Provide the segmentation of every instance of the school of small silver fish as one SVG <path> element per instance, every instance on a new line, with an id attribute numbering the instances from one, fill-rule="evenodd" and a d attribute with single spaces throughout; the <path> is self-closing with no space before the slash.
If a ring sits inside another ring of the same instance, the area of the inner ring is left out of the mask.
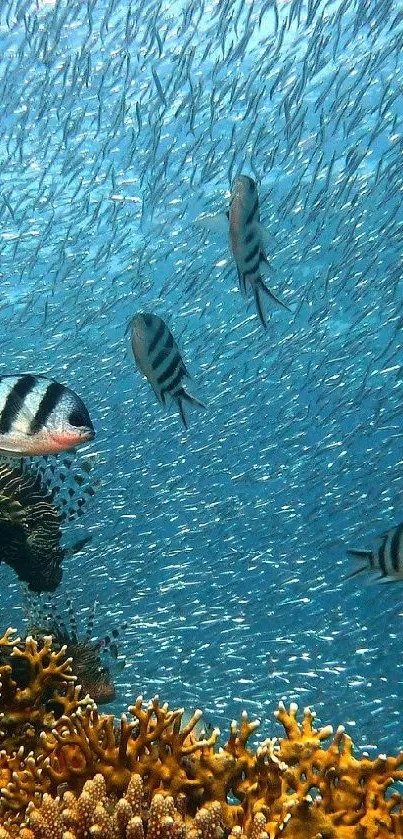
<path id="1" fill-rule="evenodd" d="M 58 440 L 55 466 L 65 450 L 79 446 L 75 458 L 96 455 L 99 484 L 85 521 L 91 540 L 79 558 L 66 558 L 63 581 L 90 604 L 95 596 L 110 607 L 108 619 L 128 620 L 127 636 L 144 689 L 228 719 L 244 707 L 261 717 L 281 698 L 307 703 L 354 728 L 354 740 L 371 749 L 372 736 L 383 749 L 396 748 L 403 683 L 399 636 L 403 614 L 400 585 L 371 586 L 372 578 L 396 579 L 403 566 L 396 535 L 403 516 L 402 430 L 403 14 L 399 0 L 184 0 L 171 4 L 150 0 L 125 4 L 112 0 L 11 0 L 0 12 L 0 306 L 2 366 L 0 385 L 0 448 L 11 456 L 55 453 L 36 438 L 36 418 L 48 381 L 79 399 L 80 422 L 58 395 L 53 424 L 39 423 L 46 436 Z M 1 566 L 4 610 L 18 608 L 18 585 L 8 568 Z M 133 699 L 127 667 L 118 692 Z M 346 581 L 356 556 L 366 572 Z M 32 391 L 7 404 L 11 391 L 31 385 Z"/>

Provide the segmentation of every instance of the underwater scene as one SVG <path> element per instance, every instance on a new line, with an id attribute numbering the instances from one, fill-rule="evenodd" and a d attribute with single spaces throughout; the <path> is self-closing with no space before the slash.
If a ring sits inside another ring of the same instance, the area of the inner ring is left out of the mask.
<path id="1" fill-rule="evenodd" d="M 57 656 L 66 644 L 79 685 L 118 719 L 140 694 L 184 710 L 184 721 L 201 708 L 205 735 L 241 718 L 260 719 L 259 740 L 280 735 L 273 714 L 281 703 L 315 710 L 319 727 L 343 725 L 359 755 L 397 754 L 403 747 L 401 716 L 403 697 L 403 462 L 402 455 L 403 283 L 403 7 L 398 0 L 8 0 L 0 4 L 0 347 L 0 565 L 2 634 L 9 627 L 49 656 L 46 637 L 52 634 Z M 403 815 L 395 832 L 288 832 L 285 814 L 276 829 L 262 823 L 253 835 L 366 837 L 403 834 Z M 22 691 L 28 682 L 23 666 L 12 673 Z M 15 749 L 25 749 L 28 735 L 13 731 Z M 148 829 L 149 839 L 171 839 L 171 833 Z M 10 673 L 9 652 L 0 647 L 0 664 Z M 54 696 L 46 693 L 47 712 L 57 714 Z M 201 839 L 220 839 L 212 824 Z M 131 836 L 92 830 L 92 836 Z"/>

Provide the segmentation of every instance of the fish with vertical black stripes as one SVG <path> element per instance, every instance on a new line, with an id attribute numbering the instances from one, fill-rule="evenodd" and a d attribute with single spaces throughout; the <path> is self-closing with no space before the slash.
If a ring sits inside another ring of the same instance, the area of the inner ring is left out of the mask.
<path id="1" fill-rule="evenodd" d="M 351 548 L 347 550 L 348 555 L 355 559 L 364 561 L 366 563 L 355 571 L 348 575 L 346 579 L 353 577 L 367 570 L 381 572 L 376 579 L 385 581 L 403 580 L 403 523 L 401 523 L 383 534 L 380 546 L 374 550 L 367 550 Z"/>
<path id="2" fill-rule="evenodd" d="M 184 386 L 184 380 L 189 374 L 172 334 L 165 322 L 157 315 L 145 313 L 137 313 L 131 320 L 131 343 L 134 357 L 138 368 L 148 380 L 160 403 L 165 406 L 167 395 L 177 403 L 181 419 L 186 429 L 188 427 L 184 409 L 184 402 L 203 408 L 206 406 L 187 391 Z"/>
<path id="3" fill-rule="evenodd" d="M 237 269 L 240 289 L 243 294 L 247 294 L 248 286 L 252 289 L 259 318 L 264 328 L 268 328 L 262 301 L 263 294 L 274 308 L 280 307 L 290 311 L 289 307 L 278 298 L 268 287 L 262 278 L 261 269 L 262 263 L 269 263 L 264 247 L 262 231 L 260 223 L 259 200 L 256 183 L 251 177 L 244 175 L 239 175 L 232 184 L 230 203 L 228 214 L 230 239 L 231 247 Z"/>
<path id="4" fill-rule="evenodd" d="M 86 406 L 76 393 L 67 387 L 43 375 L 28 373 L 19 375 L 0 375 L 0 454 L 15 457 L 54 454 L 74 448 L 94 438 L 95 432 Z"/>

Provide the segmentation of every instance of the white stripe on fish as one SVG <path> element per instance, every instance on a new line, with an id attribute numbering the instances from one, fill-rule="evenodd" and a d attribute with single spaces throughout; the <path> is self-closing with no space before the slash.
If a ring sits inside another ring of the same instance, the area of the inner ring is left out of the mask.
<path id="1" fill-rule="evenodd" d="M 348 555 L 358 560 L 366 561 L 364 565 L 347 576 L 347 579 L 355 576 L 366 570 L 380 571 L 380 575 L 377 579 L 388 580 L 399 580 L 403 579 L 403 523 L 402 523 L 383 534 L 381 545 L 373 551 L 353 548 L 347 551 Z"/>
<path id="2" fill-rule="evenodd" d="M 54 454 L 71 449 L 94 438 L 95 432 L 87 409 L 83 402 L 72 390 L 42 375 L 28 373 L 14 376 L 10 375 L 0 376 L 0 453 L 15 457 Z"/>

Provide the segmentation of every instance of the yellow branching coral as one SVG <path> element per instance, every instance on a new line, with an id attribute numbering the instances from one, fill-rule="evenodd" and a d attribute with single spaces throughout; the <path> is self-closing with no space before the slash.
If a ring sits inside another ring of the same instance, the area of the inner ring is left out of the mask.
<path id="1" fill-rule="evenodd" d="M 11 640 L 12 630 L 8 630 L 0 640 L 0 710 L 3 726 L 10 731 L 27 724 L 31 727 L 43 724 L 47 711 L 47 702 L 51 699 L 59 698 L 61 709 L 70 712 L 77 709 L 86 700 L 79 698 L 79 694 L 71 684 L 77 681 L 71 670 L 72 658 L 66 658 L 66 648 L 64 647 L 57 651 L 52 650 L 52 636 L 45 636 L 41 645 L 30 635 L 21 643 L 19 639 Z M 59 693 L 55 692 L 55 688 L 60 688 Z"/>
<path id="2" fill-rule="evenodd" d="M 16 685 L 9 665 L 0 666 L 2 684 L 1 709 L 3 714 L 0 755 L 0 839 L 185 839 L 280 839 L 383 839 L 403 836 L 403 798 L 391 785 L 403 780 L 403 752 L 394 757 L 355 758 L 352 743 L 341 726 L 334 735 L 330 726 L 315 729 L 315 714 L 306 708 L 300 722 L 295 703 L 287 710 L 281 702 L 275 716 L 284 728 L 285 736 L 262 741 L 254 750 L 248 744 L 259 724 L 243 713 L 239 724 L 232 722 L 228 739 L 220 749 L 218 728 L 207 737 L 199 733 L 200 710 L 184 723 L 184 709 L 171 710 L 156 697 L 146 705 L 140 696 L 118 723 L 112 715 L 101 715 L 88 697 L 83 698 L 71 675 L 70 662 L 61 651 L 53 652 L 50 637 L 40 649 L 32 639 L 16 647 L 10 630 L 0 639 L 16 660 L 24 659 L 28 676 L 24 687 Z M 58 714 L 48 707 L 47 689 L 51 684 L 53 704 L 55 684 L 60 686 Z"/>

